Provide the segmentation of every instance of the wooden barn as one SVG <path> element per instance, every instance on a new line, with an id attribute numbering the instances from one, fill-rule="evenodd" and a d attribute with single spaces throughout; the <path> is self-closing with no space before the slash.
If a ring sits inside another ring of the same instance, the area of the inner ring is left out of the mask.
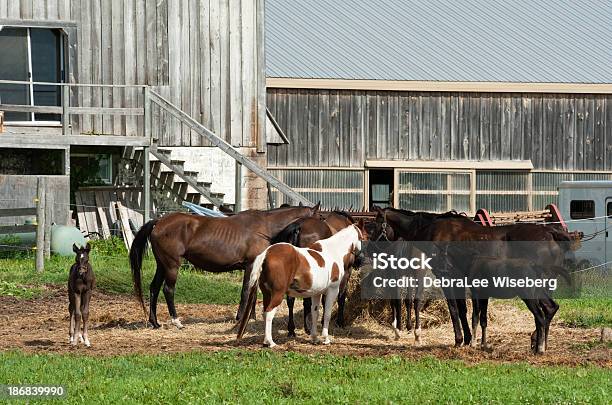
<path id="1" fill-rule="evenodd" d="M 3 207 L 16 208 L 33 199 L 39 176 L 50 176 L 59 222 L 68 217 L 68 208 L 105 206 L 113 198 L 141 213 L 136 225 L 149 216 L 151 207 L 161 213 L 185 202 L 238 209 L 321 200 L 326 207 L 359 208 L 374 204 L 435 211 L 455 209 L 472 213 L 480 207 L 495 211 L 537 210 L 556 199 L 558 182 L 568 179 L 612 179 L 612 65 L 608 59 L 612 29 L 604 17 L 607 3 L 536 2 L 440 2 L 351 0 L 337 4 L 316 0 L 303 4 L 286 0 L 0 0 L 0 111 L 5 115 L 0 135 L 0 188 Z M 94 224 L 102 226 L 95 212 L 86 213 Z"/>
<path id="2" fill-rule="evenodd" d="M 611 11 L 606 2 L 532 2 L 446 1 L 434 2 L 387 0 L 380 2 L 353 0 L 334 4 L 319 0 L 309 1 L 309 8 L 292 1 L 266 0 L 267 106 L 290 143 L 268 146 L 268 170 L 311 200 L 322 199 L 327 206 L 352 207 L 388 205 L 415 210 L 443 211 L 451 209 L 473 213 L 481 207 L 493 211 L 520 211 L 541 209 L 556 200 L 557 188 L 561 180 L 612 179 L 612 64 L 610 60 L 611 26 L 603 10 Z"/>
<path id="3" fill-rule="evenodd" d="M 72 208 L 104 206 L 109 194 L 148 216 L 148 209 L 156 196 L 179 204 L 183 202 L 240 208 L 266 208 L 269 183 L 293 194 L 266 171 L 267 128 L 272 142 L 279 137 L 272 124 L 268 124 L 265 103 L 264 0 L 0 0 L 0 106 L 4 119 L 0 140 L 0 188 L 3 209 L 32 205 L 38 177 L 49 176 L 50 191 L 56 195 L 57 217 L 64 223 L 70 200 Z M 153 201 L 154 208 L 160 208 L 165 202 Z M 295 194 L 296 201 L 307 201 Z M 73 191 L 70 199 L 66 190 Z"/>

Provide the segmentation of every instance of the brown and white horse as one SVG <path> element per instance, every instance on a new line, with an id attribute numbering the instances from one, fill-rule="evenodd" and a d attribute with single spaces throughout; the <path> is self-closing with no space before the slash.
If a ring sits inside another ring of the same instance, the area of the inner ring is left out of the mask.
<path id="1" fill-rule="evenodd" d="M 317 323 L 322 294 L 326 296 L 322 336 L 324 344 L 331 344 L 328 331 L 332 308 L 340 292 L 346 285 L 350 269 L 361 249 L 361 241 L 368 239 L 361 219 L 358 224 L 349 225 L 332 236 L 314 243 L 307 248 L 299 248 L 287 243 L 278 243 L 269 247 L 255 259 L 249 283 L 249 295 L 247 307 L 252 310 L 252 304 L 256 300 L 258 283 L 263 293 L 263 308 L 265 324 L 264 346 L 272 347 L 276 345 L 272 338 L 272 322 L 278 307 L 286 294 L 296 297 L 312 297 L 312 319 L 311 338 L 314 344 L 319 341 L 317 334 Z M 245 311 L 240 319 L 238 339 L 243 336 L 250 314 Z"/>

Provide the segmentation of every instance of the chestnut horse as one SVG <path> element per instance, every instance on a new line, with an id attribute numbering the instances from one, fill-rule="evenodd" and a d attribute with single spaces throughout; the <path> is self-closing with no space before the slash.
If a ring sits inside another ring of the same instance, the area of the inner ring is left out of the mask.
<path id="1" fill-rule="evenodd" d="M 130 251 L 130 258 L 135 294 L 146 313 L 142 296 L 141 273 L 143 256 L 149 240 L 158 267 L 150 287 L 150 298 L 149 321 L 154 328 L 159 328 L 156 312 L 158 294 L 163 283 L 163 291 L 171 318 L 171 323 L 182 329 L 182 325 L 177 315 L 174 303 L 175 286 L 179 268 L 183 258 L 198 268 L 217 273 L 245 269 L 241 299 L 237 319 L 243 313 L 248 293 L 247 287 L 252 261 L 270 245 L 271 239 L 289 224 L 299 219 L 313 216 L 320 209 L 318 204 L 313 207 L 296 207 L 280 208 L 267 211 L 248 210 L 229 217 L 205 217 L 181 213 L 175 213 L 146 223 L 137 234 Z"/>
<path id="2" fill-rule="evenodd" d="M 319 240 L 328 238 L 340 230 L 354 223 L 354 220 L 348 213 L 340 211 L 335 211 L 324 215 L 323 218 L 314 217 L 301 219 L 291 224 L 279 233 L 272 241 L 273 244 L 282 242 L 289 243 L 298 247 L 306 247 Z M 295 337 L 294 307 L 295 297 L 287 296 L 287 304 L 289 312 L 288 317 L 288 337 Z M 338 312 L 336 320 L 336 326 L 344 327 L 344 309 L 345 293 L 342 287 L 338 299 Z M 311 298 L 304 298 L 303 302 L 304 308 L 304 328 L 306 333 L 310 334 L 310 323 Z"/>
<path id="3" fill-rule="evenodd" d="M 276 345 L 272 338 L 272 322 L 277 309 L 281 303 L 285 294 L 295 296 L 312 298 L 311 325 L 311 338 L 314 344 L 318 342 L 317 327 L 318 313 L 322 295 L 326 294 L 322 334 L 324 344 L 331 344 L 328 332 L 330 318 L 333 304 L 338 296 L 341 284 L 346 283 L 349 269 L 353 264 L 361 248 L 361 241 L 368 239 L 363 224 L 363 219 L 358 222 L 341 230 L 329 238 L 316 242 L 309 248 L 301 248 L 285 243 L 279 243 L 271 246 L 255 259 L 249 285 L 249 295 L 247 309 L 252 310 L 252 304 L 256 301 L 258 284 L 262 291 L 265 326 L 264 346 L 272 347 Z M 243 337 L 250 314 L 245 312 L 240 320 L 238 335 L 238 339 Z"/>

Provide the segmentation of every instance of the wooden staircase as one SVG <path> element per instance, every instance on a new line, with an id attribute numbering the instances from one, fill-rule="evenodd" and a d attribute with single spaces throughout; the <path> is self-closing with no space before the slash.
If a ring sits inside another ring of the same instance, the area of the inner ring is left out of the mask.
<path id="1" fill-rule="evenodd" d="M 170 149 L 153 149 L 149 151 L 152 156 L 149 169 L 151 174 L 151 187 L 161 193 L 165 197 L 180 205 L 184 201 L 194 203 L 207 208 L 215 207 L 219 209 L 234 210 L 234 204 L 224 204 L 224 194 L 211 191 L 212 182 L 198 181 L 198 172 L 185 170 L 185 161 L 172 159 Z M 130 147 L 125 147 L 123 155 L 124 159 L 130 161 L 133 169 L 140 176 L 144 167 L 144 159 L 143 150 Z"/>

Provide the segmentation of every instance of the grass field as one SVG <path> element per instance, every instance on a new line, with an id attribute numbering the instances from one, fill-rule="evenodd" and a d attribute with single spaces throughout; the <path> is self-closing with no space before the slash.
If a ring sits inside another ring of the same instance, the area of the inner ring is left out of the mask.
<path id="1" fill-rule="evenodd" d="M 68 272 L 75 259 L 54 256 L 45 263 L 45 271 L 41 273 L 35 272 L 33 257 L 27 257 L 0 259 L 0 295 L 11 295 L 24 298 L 30 298 L 38 296 L 44 293 L 43 285 L 47 284 L 56 285 L 66 285 Z M 198 271 L 188 266 L 184 266 L 180 271 L 176 295 L 176 302 L 181 303 L 199 303 L 234 304 L 239 301 L 242 272 L 236 272 L 216 274 Z M 97 281 L 97 288 L 108 293 L 128 294 L 132 292 L 131 272 L 127 255 L 105 255 L 94 250 L 91 255 L 91 262 L 93 263 Z M 143 264 L 143 290 L 146 291 L 155 271 L 155 261 L 148 257 Z M 159 297 L 163 302 L 163 293 Z"/>
<path id="2" fill-rule="evenodd" d="M 612 386 L 610 370 L 593 367 L 537 367 L 526 364 L 482 364 L 470 366 L 458 361 L 441 361 L 430 357 L 415 362 L 396 356 L 377 358 L 364 358 L 286 353 L 229 351 L 217 353 L 195 353 L 150 356 L 138 355 L 100 358 L 79 356 L 33 355 L 11 352 L 0 354 L 0 381 L 6 384 L 60 384 L 66 386 L 68 402 L 113 403 L 120 402 L 191 403 L 231 402 L 254 403 L 286 402 L 383 403 L 418 402 L 539 403 L 611 403 Z"/>

